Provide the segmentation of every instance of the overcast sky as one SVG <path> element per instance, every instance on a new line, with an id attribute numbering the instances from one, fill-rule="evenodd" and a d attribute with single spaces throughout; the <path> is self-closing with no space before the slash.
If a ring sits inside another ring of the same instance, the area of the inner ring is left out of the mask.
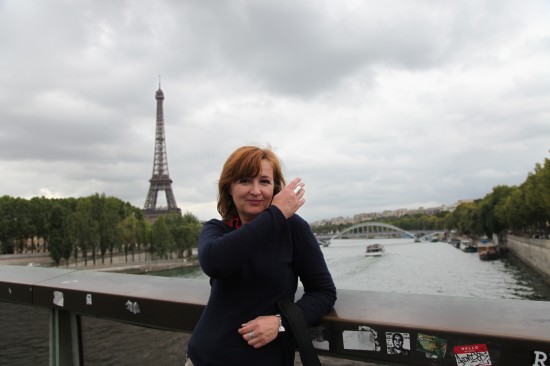
<path id="1" fill-rule="evenodd" d="M 430 207 L 483 197 L 497 185 L 518 185 L 550 154 L 550 2 L 546 0 L 465 0 L 457 1 L 371 0 L 314 0 L 60 1 L 0 0 L 0 195 L 19 197 L 80 197 L 98 193 L 114 196 L 142 208 L 152 175 L 156 112 L 155 94 L 161 74 L 169 170 L 178 207 L 202 220 L 219 216 L 216 210 L 217 181 L 224 161 L 236 147 L 248 144 L 271 145 L 284 163 L 287 182 L 300 175 L 306 184 L 306 203 L 299 212 L 307 221 L 388 209 Z"/>

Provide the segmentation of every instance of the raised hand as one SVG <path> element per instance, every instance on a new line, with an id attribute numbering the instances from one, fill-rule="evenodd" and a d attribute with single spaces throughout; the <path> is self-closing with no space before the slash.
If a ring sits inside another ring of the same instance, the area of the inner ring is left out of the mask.
<path id="1" fill-rule="evenodd" d="M 304 188 L 305 184 L 301 182 L 301 178 L 296 178 L 291 182 L 273 198 L 272 205 L 276 206 L 284 215 L 287 219 L 297 212 L 300 207 L 305 203 L 305 197 L 304 199 L 305 190 Z"/>

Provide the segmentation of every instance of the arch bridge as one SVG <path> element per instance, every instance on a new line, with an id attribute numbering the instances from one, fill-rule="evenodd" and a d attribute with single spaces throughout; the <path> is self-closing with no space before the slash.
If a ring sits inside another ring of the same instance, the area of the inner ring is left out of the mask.
<path id="1" fill-rule="evenodd" d="M 396 226 L 390 224 L 377 222 L 363 222 L 351 226 L 339 233 L 333 236 L 329 240 L 329 242 L 335 239 L 346 239 L 383 238 L 408 237 L 416 239 L 417 235 L 411 232 L 402 229 Z"/>

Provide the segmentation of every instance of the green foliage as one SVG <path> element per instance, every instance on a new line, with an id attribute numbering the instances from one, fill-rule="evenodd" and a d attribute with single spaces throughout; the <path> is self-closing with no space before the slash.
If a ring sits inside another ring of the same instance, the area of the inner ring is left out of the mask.
<path id="1" fill-rule="evenodd" d="M 445 223 L 444 216 L 440 217 L 445 213 L 441 213 L 438 215 L 416 214 L 410 215 L 405 215 L 401 217 L 384 218 L 379 221 L 394 225 L 403 229 L 404 230 L 445 230 Z"/>
<path id="2" fill-rule="evenodd" d="M 165 216 L 160 218 L 154 223 L 152 228 L 153 232 L 152 243 L 155 247 L 151 252 L 161 257 L 168 253 L 176 252 L 179 259 L 186 256 L 186 252 L 190 252 L 194 246 L 196 247 L 201 226 L 198 219 L 192 213 L 187 213 L 182 216 L 174 214 Z"/>
<path id="3" fill-rule="evenodd" d="M 519 187 L 497 186 L 482 199 L 470 204 L 461 204 L 452 214 L 448 223 L 450 229 L 455 229 L 464 234 L 481 235 L 491 236 L 493 234 L 501 235 L 510 230 L 517 234 L 549 236 L 550 212 L 550 159 L 545 159 L 544 165 L 536 164 L 533 172 L 528 174 L 527 178 Z"/>
<path id="4" fill-rule="evenodd" d="M 145 220 L 141 209 L 137 208 L 114 197 L 108 197 L 104 194 L 95 194 L 87 197 L 62 199 L 47 199 L 43 197 L 36 197 L 29 200 L 4 196 L 0 197 L 0 254 L 21 253 L 28 239 L 38 237 L 44 239 L 51 257 L 58 266 L 63 259 L 67 265 L 72 255 L 76 264 L 80 252 L 86 266 L 90 252 L 95 265 L 98 254 L 104 263 L 106 253 L 111 253 L 111 261 L 114 252 L 132 253 L 132 260 L 136 251 L 141 255 L 141 250 L 145 249 L 161 258 L 168 258 L 175 252 L 180 258 L 197 245 L 199 231 L 201 226 L 198 219 L 191 213 L 161 217 L 153 224 Z"/>
<path id="5" fill-rule="evenodd" d="M 159 258 L 166 259 L 168 255 L 172 250 L 172 246 L 173 242 L 167 217 L 161 216 L 156 220 L 152 226 L 151 244 L 150 249 L 152 254 L 156 254 Z"/>
<path id="6" fill-rule="evenodd" d="M 50 254 L 51 257 L 58 266 L 60 261 L 63 258 L 68 259 L 70 256 L 73 248 L 69 239 L 67 220 L 67 209 L 61 204 L 56 204 L 52 209 L 49 221 L 49 232 Z"/>

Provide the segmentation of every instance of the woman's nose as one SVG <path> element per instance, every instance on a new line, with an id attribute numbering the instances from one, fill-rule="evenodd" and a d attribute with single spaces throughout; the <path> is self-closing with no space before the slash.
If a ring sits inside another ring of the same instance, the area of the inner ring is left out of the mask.
<path id="1" fill-rule="evenodd" d="M 261 193 L 259 183 L 255 182 L 254 182 L 251 187 L 251 194 L 256 195 L 260 194 Z"/>

